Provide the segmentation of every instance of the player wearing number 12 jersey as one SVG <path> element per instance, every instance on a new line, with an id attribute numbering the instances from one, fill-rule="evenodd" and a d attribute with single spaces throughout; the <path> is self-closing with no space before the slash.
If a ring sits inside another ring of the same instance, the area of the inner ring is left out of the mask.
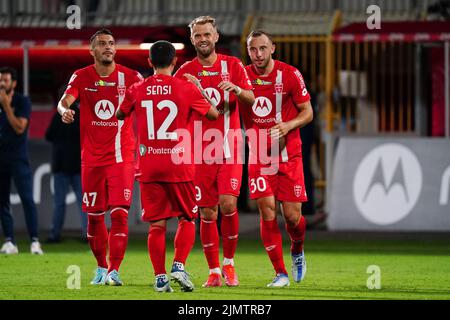
<path id="1" fill-rule="evenodd" d="M 247 46 L 252 65 L 245 67 L 254 86 L 256 101 L 252 106 L 244 106 L 242 112 L 246 129 L 256 131 L 252 139 L 248 133 L 250 150 L 249 161 L 249 179 L 250 197 L 257 200 L 260 216 L 261 236 L 265 247 L 276 273 L 276 278 L 267 286 L 272 287 L 281 287 L 289 285 L 289 280 L 283 259 L 281 234 L 277 224 L 276 201 L 281 202 L 287 231 L 291 240 L 291 253 L 293 261 L 292 271 L 295 282 L 303 281 L 306 271 L 306 263 L 303 250 L 303 245 L 305 230 L 305 220 L 301 213 L 301 203 L 307 201 L 304 183 L 300 134 L 299 129 L 312 121 L 313 113 L 309 95 L 301 74 L 296 68 L 271 58 L 276 48 L 270 35 L 263 31 L 254 31 L 247 37 Z M 262 157 L 272 159 L 271 163 L 265 164 Z"/>
<path id="2" fill-rule="evenodd" d="M 172 292 L 165 267 L 166 242 L 165 237 L 167 220 L 173 217 L 178 217 L 178 227 L 174 242 L 175 254 L 171 272 L 172 279 L 179 283 L 183 291 L 192 291 L 194 286 L 184 268 L 186 260 L 194 244 L 195 236 L 195 219 L 199 213 L 195 197 L 193 151 L 193 119 L 198 116 L 205 116 L 210 120 L 218 119 L 218 113 L 214 107 L 208 103 L 199 90 L 190 82 L 172 77 L 171 75 L 176 64 L 176 51 L 172 44 L 166 41 L 158 41 L 150 49 L 150 63 L 156 74 L 129 88 L 123 102 L 116 114 L 119 119 L 123 119 L 134 110 L 138 121 L 139 153 L 140 153 L 138 174 L 137 178 L 140 183 L 142 210 L 142 219 L 150 224 L 148 239 L 148 248 L 156 279 L 154 289 L 159 292 Z"/>
<path id="3" fill-rule="evenodd" d="M 65 93 L 58 105 L 58 111 L 61 115 L 64 123 L 72 123 L 74 110 L 69 108 L 76 99 L 80 98 L 80 126 L 82 174 L 83 212 L 88 212 L 88 227 L 87 238 L 98 265 L 95 276 L 91 283 L 95 285 L 103 284 L 116 285 L 123 285 L 118 272 L 125 253 L 128 237 L 128 211 L 131 204 L 134 176 L 135 146 L 136 142 L 131 119 L 124 121 L 117 121 L 114 115 L 117 108 L 124 97 L 126 89 L 136 82 L 142 79 L 139 73 L 115 63 L 114 58 L 116 51 L 114 38 L 111 32 L 105 28 L 95 33 L 91 38 L 91 54 L 94 58 L 95 64 L 76 71 L 71 78 Z M 104 215 L 109 209 L 111 217 L 111 226 L 109 234 L 104 221 Z M 106 257 L 109 248 L 109 265 Z"/>
<path id="4" fill-rule="evenodd" d="M 200 233 L 203 249 L 210 269 L 208 279 L 203 287 L 214 287 L 222 285 L 221 272 L 225 279 L 225 283 L 229 286 L 235 286 L 239 284 L 234 265 L 234 257 L 238 239 L 239 221 L 237 207 L 237 199 L 239 195 L 242 177 L 242 164 L 239 153 L 242 146 L 242 138 L 238 107 L 238 102 L 252 104 L 254 99 L 252 87 L 242 64 L 237 58 L 215 53 L 215 46 L 219 37 L 214 17 L 204 16 L 193 20 L 189 26 L 191 31 L 191 41 L 197 52 L 197 58 L 183 65 L 176 73 L 175 77 L 182 77 L 186 73 L 197 78 L 197 84 L 203 88 L 207 97 L 217 108 L 221 115 L 218 120 L 213 122 L 203 121 L 202 128 L 205 137 L 214 131 L 220 133 L 220 139 L 212 138 L 213 142 L 205 141 L 200 148 L 203 156 L 202 161 L 197 167 L 195 181 L 201 214 Z M 220 268 L 219 255 L 219 237 L 217 223 L 219 205 L 221 215 L 221 230 L 224 256 L 222 272 Z M 217 152 L 211 155 L 207 152 L 214 144 Z"/>

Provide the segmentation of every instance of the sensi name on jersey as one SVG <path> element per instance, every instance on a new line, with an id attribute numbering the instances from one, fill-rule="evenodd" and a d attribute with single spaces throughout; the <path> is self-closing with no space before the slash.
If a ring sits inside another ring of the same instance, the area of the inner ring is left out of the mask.
<path id="1" fill-rule="evenodd" d="M 168 85 L 160 86 L 162 85 L 154 85 L 152 86 L 147 86 L 147 95 L 168 95 L 172 94 L 172 86 Z"/>

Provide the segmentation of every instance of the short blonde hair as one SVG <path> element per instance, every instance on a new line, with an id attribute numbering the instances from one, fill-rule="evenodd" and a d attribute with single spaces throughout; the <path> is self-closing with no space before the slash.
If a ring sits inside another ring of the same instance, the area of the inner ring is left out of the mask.
<path id="1" fill-rule="evenodd" d="M 196 18 L 187 26 L 190 28 L 191 34 L 194 26 L 197 25 L 203 25 L 209 23 L 217 30 L 217 28 L 216 19 L 210 16 L 200 16 Z"/>

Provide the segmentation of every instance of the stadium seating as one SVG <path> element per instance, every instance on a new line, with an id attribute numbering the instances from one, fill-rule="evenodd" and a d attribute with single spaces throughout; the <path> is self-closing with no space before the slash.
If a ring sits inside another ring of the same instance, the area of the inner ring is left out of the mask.
<path id="1" fill-rule="evenodd" d="M 216 16 L 221 27 L 221 32 L 227 35 L 240 35 L 248 15 L 254 15 L 258 26 L 269 29 L 276 34 L 326 34 L 329 24 L 336 9 L 340 9 L 343 13 L 344 23 L 363 21 L 368 17 L 365 13 L 368 6 L 375 4 L 381 7 L 384 21 L 395 21 L 415 20 L 422 16 L 426 10 L 426 6 L 413 0 L 399 0 L 395 1 L 383 0 L 281 0 L 277 1 L 267 0 L 231 0 L 227 1 L 217 0 L 130 0 L 126 1 L 108 0 L 89 1 L 83 0 L 1 0 L 0 5 L 0 27 L 64 27 L 68 15 L 66 11 L 69 4 L 79 5 L 83 13 L 82 22 L 84 26 L 118 25 L 138 26 L 147 25 L 151 26 L 160 25 L 183 25 L 189 23 L 195 16 L 208 14 Z M 429 0 L 428 5 L 437 2 Z"/>

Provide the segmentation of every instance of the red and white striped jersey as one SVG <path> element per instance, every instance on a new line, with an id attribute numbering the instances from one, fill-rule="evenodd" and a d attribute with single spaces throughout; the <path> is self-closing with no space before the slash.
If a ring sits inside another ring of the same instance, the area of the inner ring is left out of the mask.
<path id="1" fill-rule="evenodd" d="M 202 65 L 197 58 L 191 61 L 186 63 L 176 72 L 175 77 L 184 79 L 183 74 L 188 73 L 199 79 L 204 90 L 216 107 L 220 114 L 219 118 L 215 121 L 202 120 L 202 128 L 203 134 L 211 129 L 216 129 L 220 131 L 223 139 L 223 154 L 213 154 L 203 153 L 203 160 L 212 160 L 236 158 L 238 154 L 238 145 L 242 142 L 241 129 L 238 106 L 238 100 L 235 94 L 218 89 L 219 83 L 223 81 L 229 81 L 245 90 L 251 90 L 252 86 L 244 67 L 238 58 L 226 55 L 218 54 L 216 62 L 211 66 L 207 67 Z M 235 130 L 234 143 L 227 139 L 230 130 Z M 202 145 L 202 152 L 212 143 L 208 141 L 204 141 Z"/>
<path id="2" fill-rule="evenodd" d="M 101 77 L 96 71 L 94 65 L 75 71 L 70 80 L 65 93 L 80 99 L 80 125 L 81 155 L 82 165 L 90 167 L 107 165 L 124 162 L 134 162 L 135 158 L 136 139 L 133 127 L 134 118 L 130 117 L 123 121 L 119 121 L 115 116 L 115 112 L 125 96 L 126 89 L 136 82 L 141 80 L 142 76 L 138 72 L 117 64 L 114 72 L 106 77 Z"/>
<path id="3" fill-rule="evenodd" d="M 280 122 L 286 122 L 291 120 L 297 116 L 299 112 L 297 105 L 310 101 L 310 96 L 307 90 L 302 76 L 299 70 L 287 64 L 280 61 L 274 60 L 275 63 L 273 71 L 267 76 L 260 76 L 256 71 L 254 66 L 250 65 L 245 68 L 253 85 L 256 100 L 253 106 L 241 106 L 241 111 L 243 118 L 246 131 L 253 129 L 257 134 L 251 136 L 247 133 L 250 149 L 250 155 L 257 157 L 257 162 L 260 162 L 261 152 L 266 151 L 265 156 L 269 155 L 271 150 L 272 140 L 268 134 L 268 130 Z M 285 147 L 280 150 L 280 161 L 285 162 L 292 158 L 301 155 L 301 139 L 299 130 L 293 130 L 285 136 Z M 261 139 L 266 139 L 266 141 L 261 141 Z"/>

